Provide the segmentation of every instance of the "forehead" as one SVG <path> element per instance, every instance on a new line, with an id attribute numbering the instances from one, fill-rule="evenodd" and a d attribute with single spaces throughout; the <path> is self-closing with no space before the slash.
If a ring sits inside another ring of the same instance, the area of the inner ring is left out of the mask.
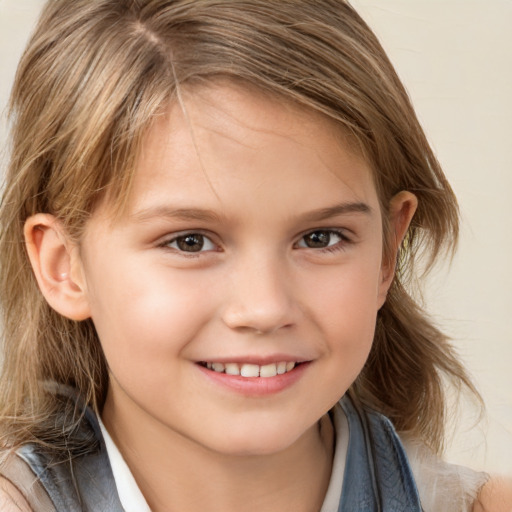
<path id="1" fill-rule="evenodd" d="M 296 198 L 295 206 L 299 209 L 315 208 L 320 201 L 333 203 L 343 201 L 366 203 L 379 208 L 370 168 L 363 158 L 354 151 L 354 146 L 335 122 L 314 111 L 260 91 L 228 83 L 183 90 L 179 101 L 174 101 L 148 132 L 139 157 L 128 203 L 129 213 L 138 212 L 157 203 L 192 203 L 222 210 L 240 206 L 250 213 L 250 205 L 280 204 L 289 209 L 292 203 L 284 201 L 284 195 Z"/>

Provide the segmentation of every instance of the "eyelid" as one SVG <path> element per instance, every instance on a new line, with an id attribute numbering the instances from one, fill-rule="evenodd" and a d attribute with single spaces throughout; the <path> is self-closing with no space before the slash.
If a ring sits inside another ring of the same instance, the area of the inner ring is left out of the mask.
<path id="1" fill-rule="evenodd" d="M 298 234 L 296 238 L 299 240 L 307 235 L 312 233 L 324 231 L 325 232 L 334 233 L 347 240 L 351 238 L 352 231 L 346 228 L 332 227 L 318 227 L 316 228 L 308 229 Z"/>

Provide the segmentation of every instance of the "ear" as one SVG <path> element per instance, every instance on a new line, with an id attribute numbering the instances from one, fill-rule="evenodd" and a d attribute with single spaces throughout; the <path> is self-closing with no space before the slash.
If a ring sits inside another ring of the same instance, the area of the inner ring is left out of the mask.
<path id="1" fill-rule="evenodd" d="M 25 243 L 31 265 L 40 289 L 49 305 L 60 314 L 70 319 L 80 321 L 90 317 L 89 308 L 78 247 L 70 241 L 69 237 L 58 220 L 54 216 L 47 214 L 37 214 L 27 219 L 24 228 Z"/>
<path id="2" fill-rule="evenodd" d="M 395 274 L 398 251 L 408 229 L 418 205 L 418 201 L 415 195 L 407 191 L 401 191 L 392 198 L 390 203 L 388 215 L 389 231 L 388 253 L 382 263 L 378 299 L 380 308 L 384 303 Z"/>

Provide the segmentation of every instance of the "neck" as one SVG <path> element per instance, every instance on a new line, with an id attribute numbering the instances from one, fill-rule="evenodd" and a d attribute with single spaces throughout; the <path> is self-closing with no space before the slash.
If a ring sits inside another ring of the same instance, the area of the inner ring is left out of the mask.
<path id="1" fill-rule="evenodd" d="M 264 455 L 236 456 L 212 451 L 159 424 L 134 424 L 128 411 L 119 409 L 107 398 L 103 415 L 103 421 L 131 470 L 152 511 L 157 512 L 186 510 L 190 512 L 221 512 L 241 511 L 248 512 L 281 512 L 286 509 L 301 512 L 319 511 L 329 484 L 333 453 L 333 430 L 330 420 L 326 417 L 306 432 L 292 445 L 281 452 Z"/>

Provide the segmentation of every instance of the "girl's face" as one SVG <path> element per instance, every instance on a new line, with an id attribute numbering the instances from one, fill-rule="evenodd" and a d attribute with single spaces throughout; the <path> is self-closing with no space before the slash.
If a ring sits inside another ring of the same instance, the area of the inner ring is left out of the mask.
<path id="1" fill-rule="evenodd" d="M 129 410 L 130 421 L 150 431 L 182 436 L 211 450 L 234 454 L 261 454 L 282 451 L 313 430 L 317 420 L 339 400 L 362 369 L 372 344 L 377 312 L 384 300 L 394 270 L 382 262 L 382 217 L 369 166 L 349 148 L 335 125 L 322 117 L 250 90 L 224 84 L 184 94 L 184 109 L 176 102 L 152 129 L 140 158 L 127 211 L 112 223 L 108 205 L 100 206 L 89 221 L 82 244 L 79 278 L 111 372 L 110 388 L 106 406 L 120 414 Z"/>

